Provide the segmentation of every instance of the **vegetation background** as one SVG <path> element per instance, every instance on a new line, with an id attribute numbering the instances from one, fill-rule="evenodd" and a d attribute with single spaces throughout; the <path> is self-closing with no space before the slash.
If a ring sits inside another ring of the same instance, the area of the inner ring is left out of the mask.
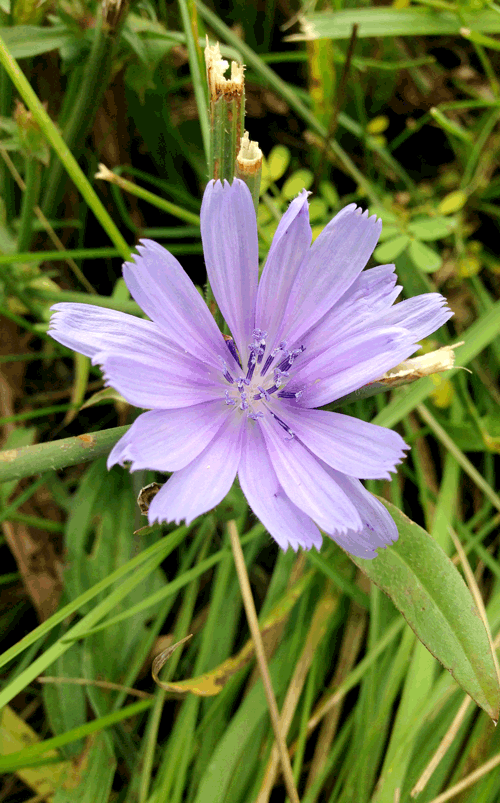
<path id="1" fill-rule="evenodd" d="M 35 443 L 47 445 L 12 468 L 0 460 L 0 636 L 2 647 L 0 802 L 49 801 L 56 803 L 236 803 L 286 800 L 263 690 L 254 661 L 226 524 L 236 521 L 262 627 L 273 684 L 283 716 L 296 784 L 302 803 L 407 803 L 431 758 L 434 769 L 420 783 L 418 801 L 488 803 L 500 800 L 500 732 L 417 639 L 392 601 L 328 539 L 320 553 L 282 553 L 250 513 L 237 485 L 217 509 L 186 527 L 147 528 L 135 500 L 140 489 L 157 478 L 149 472 L 106 471 L 105 453 L 138 412 L 104 389 L 100 371 L 46 336 L 50 304 L 57 300 L 85 300 L 137 314 L 121 278 L 121 263 L 141 236 L 152 237 L 170 248 L 200 286 L 205 280 L 198 217 L 206 175 L 207 116 L 202 49 L 205 35 L 220 42 L 224 57 L 246 63 L 246 126 L 266 156 L 258 218 L 262 257 L 287 203 L 304 186 L 312 190 L 311 217 L 315 236 L 342 205 L 354 201 L 383 217 L 384 229 L 374 262 L 394 262 L 406 296 L 439 289 L 456 315 L 423 349 L 464 341 L 456 353 L 459 370 L 351 404 L 344 411 L 399 429 L 413 450 L 391 482 L 367 484 L 428 531 L 457 564 L 450 526 L 463 545 L 485 604 L 494 637 L 500 629 L 499 498 L 495 489 L 495 466 L 500 448 L 499 375 L 500 351 L 499 164 L 500 142 L 500 6 L 481 0 L 396 0 L 391 6 L 354 0 L 308 3 L 297 0 L 140 2 L 98 4 L 84 0 L 0 0 L 0 312 L 0 421 L 6 453 Z M 191 679 L 177 695 L 157 687 L 151 677 L 152 656 L 192 632 L 193 638 L 171 656 L 161 673 L 163 681 Z M 83 434 L 63 456 L 56 440 Z M 94 178 L 101 162 L 114 172 L 113 182 Z M 420 582 L 428 582 L 436 568 L 423 557 Z M 303 40 L 313 28 L 321 38 Z"/>

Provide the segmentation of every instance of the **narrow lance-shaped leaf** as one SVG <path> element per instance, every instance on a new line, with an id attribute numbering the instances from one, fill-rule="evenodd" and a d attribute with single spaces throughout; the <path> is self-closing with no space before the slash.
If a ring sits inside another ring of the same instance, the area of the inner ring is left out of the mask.
<path id="1" fill-rule="evenodd" d="M 494 721 L 498 720 L 500 692 L 486 631 L 472 596 L 459 572 L 434 539 L 393 505 L 381 499 L 396 522 L 399 532 L 399 540 L 383 550 L 374 561 L 352 557 L 354 561 L 370 579 L 391 598 L 419 639 L 453 676 L 457 682 Z"/>

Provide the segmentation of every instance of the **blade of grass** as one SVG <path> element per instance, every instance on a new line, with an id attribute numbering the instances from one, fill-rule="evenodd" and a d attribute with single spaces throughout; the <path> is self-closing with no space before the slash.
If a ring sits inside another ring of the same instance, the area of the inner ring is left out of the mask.
<path id="1" fill-rule="evenodd" d="M 96 194 L 61 135 L 14 58 L 13 58 L 0 34 L 0 62 L 7 73 L 47 139 L 53 147 L 74 183 L 123 258 L 128 260 L 130 253 L 129 247 Z"/>

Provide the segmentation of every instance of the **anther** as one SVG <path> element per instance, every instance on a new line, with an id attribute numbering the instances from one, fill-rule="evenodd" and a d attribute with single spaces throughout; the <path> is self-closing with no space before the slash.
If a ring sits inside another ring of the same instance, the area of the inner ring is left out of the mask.
<path id="1" fill-rule="evenodd" d="M 295 437 L 294 433 L 279 417 L 275 415 L 275 413 L 270 410 L 271 414 L 279 425 L 290 435 L 289 441 Z"/>
<path id="2" fill-rule="evenodd" d="M 264 417 L 264 414 L 260 411 L 256 413 L 252 412 L 248 412 L 247 417 L 248 418 L 253 420 L 257 420 Z"/>
<path id="3" fill-rule="evenodd" d="M 233 339 L 229 337 L 225 338 L 225 342 L 228 349 L 232 356 L 238 364 L 241 369 L 242 367 L 238 352 Z"/>
<path id="4" fill-rule="evenodd" d="M 223 375 L 227 382 L 231 384 L 235 383 L 234 382 L 234 379 L 229 372 L 227 366 L 226 362 L 221 357 L 219 358 L 221 363 Z"/>
<path id="5" fill-rule="evenodd" d="M 303 391 L 301 390 L 296 392 L 292 392 L 284 390 L 278 393 L 278 397 L 280 398 L 289 399 L 293 399 L 298 400 L 303 395 Z"/>
<path id="6" fill-rule="evenodd" d="M 255 401 L 256 400 L 263 398 L 267 401 L 271 400 L 270 399 L 270 391 L 267 390 L 260 386 L 258 386 L 258 390 L 261 392 L 253 397 Z"/>
<path id="7" fill-rule="evenodd" d="M 269 369 L 273 361 L 277 355 L 280 351 L 284 351 L 286 348 L 286 341 L 281 341 L 276 348 L 272 350 L 271 354 L 267 358 L 263 368 L 261 371 L 261 376 L 265 375 Z"/>

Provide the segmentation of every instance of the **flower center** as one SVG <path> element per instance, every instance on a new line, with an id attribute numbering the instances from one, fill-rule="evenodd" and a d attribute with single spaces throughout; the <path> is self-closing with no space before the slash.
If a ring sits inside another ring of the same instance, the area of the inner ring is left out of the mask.
<path id="1" fill-rule="evenodd" d="M 269 408 L 268 404 L 273 398 L 290 399 L 299 399 L 303 391 L 291 392 L 285 389 L 290 377 L 290 371 L 295 361 L 305 351 L 305 346 L 289 351 L 284 340 L 266 356 L 266 339 L 267 333 L 257 328 L 252 333 L 253 341 L 249 346 L 249 354 L 246 365 L 243 366 L 232 338 L 226 339 L 226 346 L 244 373 L 238 377 L 233 377 L 229 370 L 225 361 L 221 359 L 223 375 L 226 381 L 232 388 L 225 391 L 226 404 L 247 412 L 247 417 L 256 420 L 264 416 L 264 409 L 272 414 L 279 425 L 293 437 L 293 433 L 285 423 Z"/>

